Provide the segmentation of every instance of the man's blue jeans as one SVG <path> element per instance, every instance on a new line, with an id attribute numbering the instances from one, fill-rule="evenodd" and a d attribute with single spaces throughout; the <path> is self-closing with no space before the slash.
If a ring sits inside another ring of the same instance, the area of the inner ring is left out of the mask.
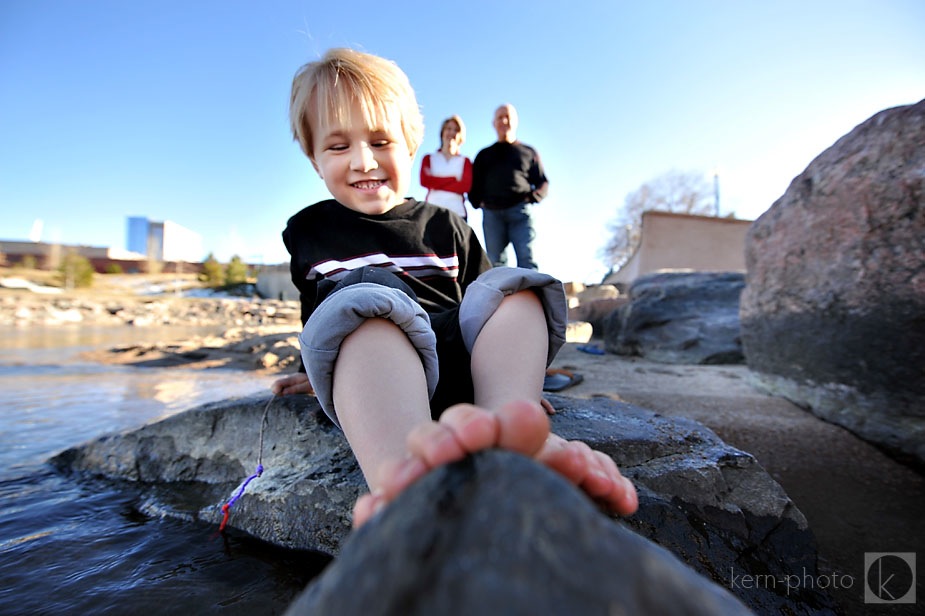
<path id="1" fill-rule="evenodd" d="M 533 258 L 532 245 L 535 235 L 532 218 L 532 210 L 533 204 L 523 204 L 500 210 L 482 209 L 483 217 L 483 230 L 486 246 L 487 256 L 494 266 L 505 266 L 507 262 L 506 249 L 509 243 L 513 245 L 517 261 L 517 266 L 521 268 L 537 270 L 538 267 Z"/>

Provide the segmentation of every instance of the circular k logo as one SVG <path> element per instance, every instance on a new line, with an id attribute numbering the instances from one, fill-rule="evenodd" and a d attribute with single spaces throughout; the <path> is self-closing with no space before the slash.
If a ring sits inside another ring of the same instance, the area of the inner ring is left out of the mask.
<path id="1" fill-rule="evenodd" d="M 914 604 L 916 600 L 916 572 L 915 561 L 916 553 L 865 553 L 865 603 Z"/>

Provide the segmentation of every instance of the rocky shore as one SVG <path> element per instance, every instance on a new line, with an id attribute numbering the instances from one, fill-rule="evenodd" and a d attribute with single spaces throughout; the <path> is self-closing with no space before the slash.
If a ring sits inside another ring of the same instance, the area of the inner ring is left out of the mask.
<path id="1" fill-rule="evenodd" d="M 584 380 L 562 392 L 565 400 L 608 399 L 649 409 L 665 416 L 692 419 L 713 430 L 724 442 L 750 454 L 785 491 L 805 517 L 818 542 L 819 575 L 851 575 L 855 587 L 830 591 L 847 615 L 865 613 L 862 599 L 863 551 L 918 546 L 925 528 L 917 513 L 925 506 L 925 479 L 840 427 L 827 423 L 782 398 L 769 395 L 755 385 L 753 375 L 745 365 L 667 365 L 636 357 L 581 352 L 582 344 L 569 343 L 562 350 L 552 366 L 580 373 Z M 4 324 L 13 324 L 16 312 L 37 317 L 29 322 L 20 318 L 18 327 L 93 325 L 144 328 L 136 319 L 153 313 L 168 324 L 200 323 L 215 326 L 225 319 L 242 325 L 226 327 L 220 335 L 94 350 L 85 356 L 95 361 L 145 367 L 181 366 L 205 369 L 239 369 L 283 373 L 293 370 L 298 359 L 298 318 L 293 303 L 254 299 L 113 296 L 65 298 L 28 295 L 0 290 L 0 314 Z M 56 311 L 76 310 L 82 317 L 80 321 L 48 320 L 41 315 L 52 314 Z M 594 339 L 592 345 L 603 347 L 603 339 Z M 262 413 L 263 403 L 254 406 Z"/>
<path id="2" fill-rule="evenodd" d="M 89 290 L 66 293 L 44 293 L 20 287 L 16 288 L 0 288 L 0 327 L 122 327 L 126 328 L 215 327 L 220 332 L 207 336 L 132 344 L 110 349 L 94 349 L 85 353 L 83 358 L 98 362 L 153 367 L 185 366 L 191 368 L 219 368 L 249 370 L 283 371 L 297 363 L 299 356 L 297 335 L 300 329 L 298 302 L 262 299 L 255 297 L 223 297 L 168 295 L 139 295 L 110 289 L 100 292 Z"/>
<path id="3" fill-rule="evenodd" d="M 180 325 L 187 326 L 210 325 L 248 327 L 292 325 L 297 329 L 299 325 L 299 304 L 294 301 L 265 300 L 253 298 L 209 297 L 190 297 L 167 295 L 147 296 L 105 293 L 97 295 L 90 290 L 78 293 L 44 294 L 26 290 L 3 288 L 0 292 L 0 326 L 28 327 L 37 325 L 46 326 L 75 324 L 101 326 L 131 326 L 138 327 Z"/>

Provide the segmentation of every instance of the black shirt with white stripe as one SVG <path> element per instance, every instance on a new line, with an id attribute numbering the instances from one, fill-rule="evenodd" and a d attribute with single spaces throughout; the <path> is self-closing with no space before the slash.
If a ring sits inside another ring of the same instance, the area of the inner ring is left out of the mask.
<path id="1" fill-rule="evenodd" d="M 283 240 L 291 256 L 290 268 L 292 280 L 300 292 L 301 316 L 303 326 L 320 300 L 318 284 L 323 280 L 337 281 L 351 271 L 364 266 L 380 267 L 397 275 L 412 288 L 425 311 L 432 314 L 458 306 L 468 285 L 491 266 L 473 229 L 460 217 L 447 209 L 411 199 L 383 214 L 370 216 L 347 208 L 331 198 L 307 207 L 290 218 L 283 233 Z"/>

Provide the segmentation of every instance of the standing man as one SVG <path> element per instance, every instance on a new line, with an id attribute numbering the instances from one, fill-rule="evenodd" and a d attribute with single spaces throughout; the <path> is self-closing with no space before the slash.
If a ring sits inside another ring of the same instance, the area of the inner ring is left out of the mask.
<path id="1" fill-rule="evenodd" d="M 472 184 L 469 194 L 470 204 L 483 210 L 483 228 L 487 255 L 494 266 L 506 265 L 506 248 L 509 243 L 513 245 L 519 268 L 538 269 L 532 255 L 532 245 L 535 235 L 531 213 L 532 206 L 545 198 L 548 192 L 548 184 L 539 155 L 534 149 L 516 139 L 518 120 L 516 109 L 511 104 L 503 104 L 495 111 L 493 125 L 499 138 L 496 143 L 480 151 L 474 160 Z"/>

